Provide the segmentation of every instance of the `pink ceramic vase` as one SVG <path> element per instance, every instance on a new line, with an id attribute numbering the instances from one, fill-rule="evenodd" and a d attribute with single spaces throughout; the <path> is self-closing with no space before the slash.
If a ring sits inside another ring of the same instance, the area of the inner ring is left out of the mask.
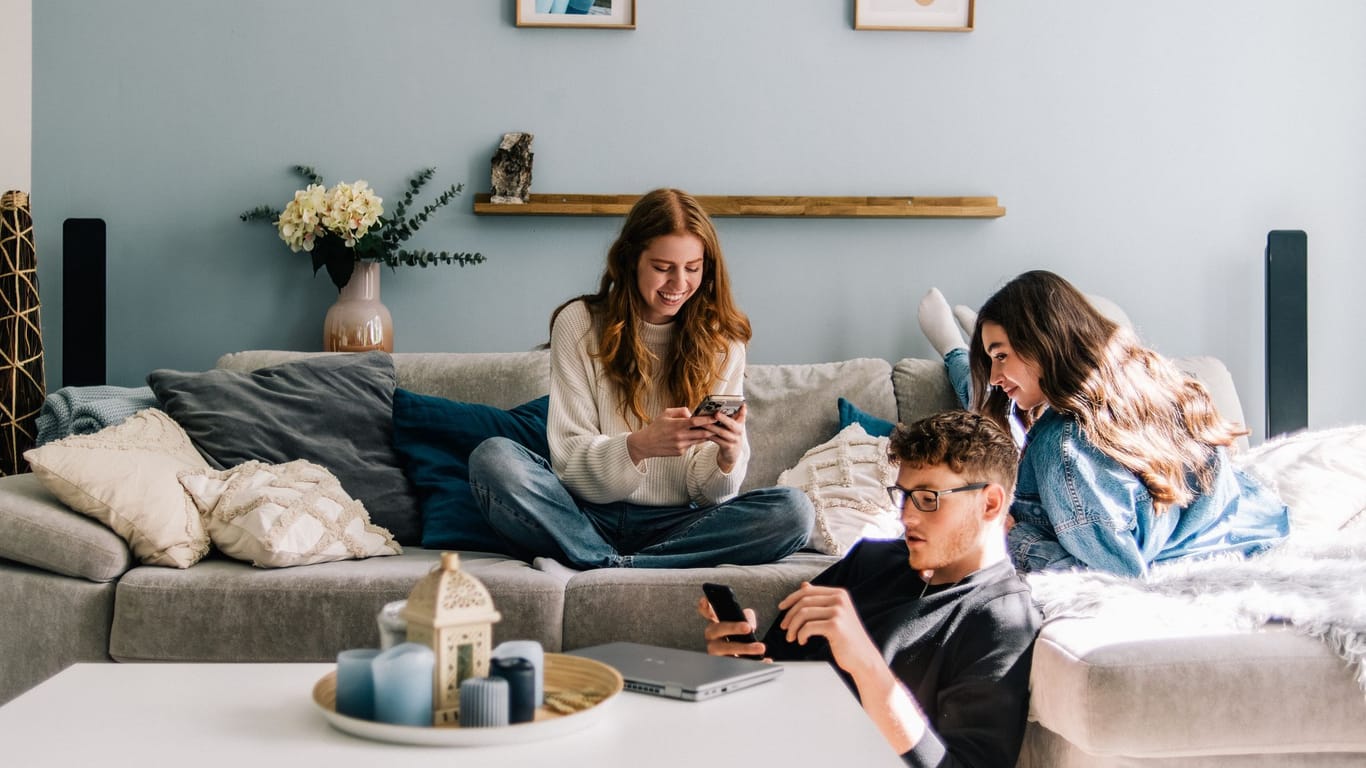
<path id="1" fill-rule="evenodd" d="M 358 261 L 347 284 L 340 290 L 337 300 L 329 309 L 324 319 L 323 351 L 354 352 L 374 350 L 393 351 L 393 330 L 390 312 L 380 300 L 380 266 L 378 262 Z"/>

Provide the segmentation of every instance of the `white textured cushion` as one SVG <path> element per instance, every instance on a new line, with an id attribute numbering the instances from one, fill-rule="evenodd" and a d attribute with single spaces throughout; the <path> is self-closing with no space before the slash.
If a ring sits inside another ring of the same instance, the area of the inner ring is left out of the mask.
<path id="1" fill-rule="evenodd" d="M 1234 463 L 1266 485 L 1290 508 L 1290 520 L 1293 531 L 1331 531 L 1366 523 L 1366 426 L 1350 426 L 1334 429 L 1299 432 L 1266 442 L 1246 453 L 1234 457 Z"/>
<path id="2" fill-rule="evenodd" d="M 208 466 L 181 427 L 158 408 L 137 412 L 123 422 L 90 435 L 71 436 L 25 452 L 25 457 L 44 486 L 70 508 L 104 523 L 127 542 L 141 563 L 186 568 L 207 554 L 209 541 L 196 509 L 177 480 L 179 471 L 204 469 Z"/>
<path id="3" fill-rule="evenodd" d="M 258 567 L 283 567 L 401 553 L 401 548 L 386 529 L 372 524 L 362 503 L 350 497 L 327 469 L 302 459 L 278 465 L 249 461 L 227 470 L 205 469 L 181 472 L 179 480 L 199 508 L 214 545 L 230 557 L 251 562 Z"/>
<path id="4" fill-rule="evenodd" d="M 829 441 L 806 452 L 797 464 L 780 475 L 777 484 L 798 488 L 806 493 L 815 507 L 815 519 L 808 547 L 826 554 L 842 555 L 861 538 L 896 538 L 904 533 L 898 511 L 893 508 L 885 489 L 895 481 L 897 470 L 887 459 L 888 437 L 870 437 L 860 424 L 855 423 L 846 427 Z"/>

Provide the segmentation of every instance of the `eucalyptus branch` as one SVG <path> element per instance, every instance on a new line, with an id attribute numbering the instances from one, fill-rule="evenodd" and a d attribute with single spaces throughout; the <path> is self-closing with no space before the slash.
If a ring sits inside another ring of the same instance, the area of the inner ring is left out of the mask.
<path id="1" fill-rule="evenodd" d="M 239 217 L 243 222 L 258 221 L 267 221 L 272 223 L 280 218 L 282 212 L 280 209 L 274 208 L 268 205 L 261 205 L 240 214 Z"/>
<path id="2" fill-rule="evenodd" d="M 310 166 L 298 165 L 293 167 L 294 172 L 301 176 L 311 184 L 315 184 L 325 186 L 323 178 L 317 174 L 314 168 Z"/>
<path id="3" fill-rule="evenodd" d="M 405 249 L 387 256 L 383 259 L 389 266 L 394 267 L 399 265 L 424 267 L 440 264 L 456 264 L 462 267 L 468 265 L 483 263 L 486 259 L 481 253 L 455 252 L 434 252 L 423 249 Z"/>

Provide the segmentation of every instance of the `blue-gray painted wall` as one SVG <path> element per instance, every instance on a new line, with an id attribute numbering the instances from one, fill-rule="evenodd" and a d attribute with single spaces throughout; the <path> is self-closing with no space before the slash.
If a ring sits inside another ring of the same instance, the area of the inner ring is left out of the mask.
<path id="1" fill-rule="evenodd" d="M 249 348 L 319 349 L 321 319 L 336 292 L 266 226 L 241 224 L 235 214 L 262 202 L 284 205 L 297 185 L 288 166 L 313 163 L 331 181 L 365 178 L 392 202 L 413 170 L 434 164 L 439 184 L 463 180 L 470 192 L 488 190 L 489 159 L 502 132 L 535 132 L 534 192 L 633 193 L 668 184 L 702 194 L 997 195 L 1009 213 L 999 220 L 717 220 L 740 300 L 753 322 L 752 362 L 794 362 L 932 355 L 914 320 L 917 300 L 937 285 L 955 302 L 976 305 L 1007 278 L 1028 268 L 1051 268 L 1124 306 L 1150 344 L 1171 355 L 1214 354 L 1230 365 L 1256 436 L 1263 426 L 1263 249 L 1269 229 L 1298 228 L 1310 232 L 1311 425 L 1366 421 L 1360 388 L 1366 365 L 1356 353 L 1366 267 L 1366 45 L 1366 5 L 1352 0 L 1099 3 L 1092 0 L 979 1 L 972 33 L 854 31 L 852 0 L 638 0 L 639 27 L 633 31 L 516 28 L 513 2 L 301 0 L 43 0 L 33 3 L 33 187 L 51 387 L 60 384 L 62 220 L 98 216 L 109 222 L 109 383 L 135 385 L 153 368 L 203 369 L 224 353 Z M 592 289 L 619 219 L 474 217 L 467 197 L 422 230 L 420 245 L 482 251 L 491 261 L 475 268 L 406 269 L 383 276 L 383 298 L 395 317 L 398 351 L 524 350 L 544 340 L 548 312 L 563 298 Z"/>

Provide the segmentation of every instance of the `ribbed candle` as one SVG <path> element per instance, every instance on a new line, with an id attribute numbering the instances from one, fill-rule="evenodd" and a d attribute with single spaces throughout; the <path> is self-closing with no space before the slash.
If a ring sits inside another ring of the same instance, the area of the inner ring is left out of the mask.
<path id="1" fill-rule="evenodd" d="M 509 688 L 506 680 L 499 678 L 470 678 L 461 682 L 459 690 L 460 700 L 459 723 L 461 727 L 489 727 L 506 726 L 509 722 Z"/>

